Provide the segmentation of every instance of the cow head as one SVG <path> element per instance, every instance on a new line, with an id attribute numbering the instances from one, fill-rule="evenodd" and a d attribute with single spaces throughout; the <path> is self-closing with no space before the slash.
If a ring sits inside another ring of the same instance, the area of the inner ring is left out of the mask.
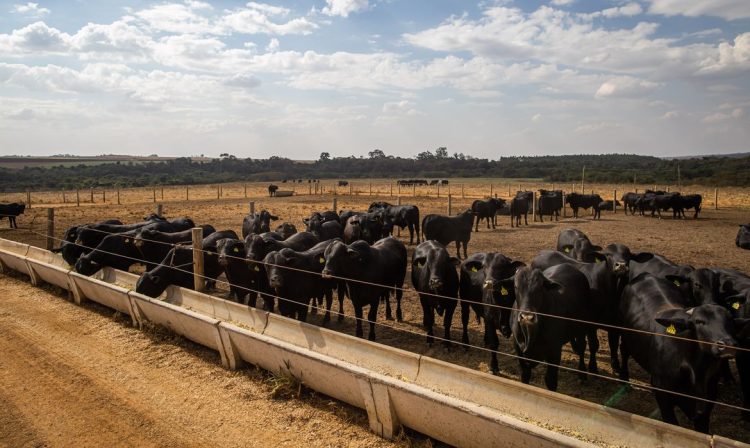
<path id="1" fill-rule="evenodd" d="M 693 345 L 696 349 L 706 355 L 722 358 L 732 358 L 736 352 L 737 342 L 733 336 L 736 331 L 735 326 L 744 329 L 747 319 L 733 319 L 728 311 L 721 306 L 714 304 L 706 304 L 687 309 L 670 309 L 659 312 L 654 320 L 663 327 L 666 334 L 672 335 L 708 343 Z"/>
<path id="2" fill-rule="evenodd" d="M 160 276 L 145 272 L 141 276 L 136 283 L 136 292 L 151 297 L 157 297 L 165 291 L 168 285 L 163 280 Z"/>
<path id="3" fill-rule="evenodd" d="M 541 328 L 540 321 L 544 318 L 538 314 L 540 310 L 544 310 L 549 292 L 559 293 L 563 288 L 563 286 L 545 277 L 541 270 L 522 267 L 516 273 L 514 280 L 516 298 L 514 310 L 512 314 L 512 332 L 516 343 L 523 354 L 533 346 Z"/>
<path id="4" fill-rule="evenodd" d="M 421 279 L 422 286 L 429 288 L 430 292 L 437 294 L 441 294 L 448 279 L 449 269 L 455 273 L 455 267 L 460 264 L 460 260 L 450 256 L 444 246 L 437 241 L 431 240 L 420 244 L 415 251 L 412 263 L 412 268 L 413 278 Z"/>

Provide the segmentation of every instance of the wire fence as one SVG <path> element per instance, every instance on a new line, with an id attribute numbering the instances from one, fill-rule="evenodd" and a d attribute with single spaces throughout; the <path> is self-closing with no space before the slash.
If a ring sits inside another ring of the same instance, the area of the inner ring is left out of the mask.
<path id="1" fill-rule="evenodd" d="M 157 266 L 164 266 L 191 275 L 214 281 L 229 287 L 272 298 L 276 300 L 309 307 L 359 322 L 366 322 L 398 332 L 425 337 L 423 333 L 351 315 L 321 307 L 314 303 L 301 303 L 268 291 L 263 291 L 217 279 L 183 268 L 194 263 L 174 267 L 171 261 L 165 264 L 169 256 L 158 263 L 140 258 L 127 256 L 95 247 L 89 247 L 39 232 L 32 228 L 36 216 L 28 227 L 22 227 L 14 230 L 28 232 L 44 238 L 51 238 L 60 243 L 74 244 L 92 252 L 97 252 L 144 264 L 148 263 Z M 675 395 L 742 411 L 750 411 L 744 407 L 670 390 L 660 388 L 640 382 L 628 381 L 615 377 L 531 358 L 436 336 L 432 336 L 434 340 L 448 342 L 455 345 L 501 356 L 530 362 L 577 373 L 618 383 L 644 390 L 669 393 Z M 720 344 L 692 339 L 666 333 L 659 333 L 563 316 L 534 312 L 539 315 L 612 330 L 633 332 L 653 336 L 666 337 L 701 344 L 722 346 Z M 421 292 L 413 288 L 397 287 L 338 276 L 330 276 L 331 279 L 391 290 L 398 290 L 459 302 L 460 298 L 426 292 Z M 225 257 L 266 266 L 292 270 L 316 276 L 322 275 L 317 272 L 229 255 Z M 143 241 L 175 247 L 189 247 L 196 252 L 216 254 L 217 253 L 179 243 L 175 244 L 156 240 L 143 239 Z M 482 306 L 512 311 L 521 311 L 520 309 L 494 304 L 481 303 Z M 110 235 L 119 235 L 117 233 L 88 228 L 94 231 Z M 736 347 L 737 351 L 750 351 L 743 347 Z"/>

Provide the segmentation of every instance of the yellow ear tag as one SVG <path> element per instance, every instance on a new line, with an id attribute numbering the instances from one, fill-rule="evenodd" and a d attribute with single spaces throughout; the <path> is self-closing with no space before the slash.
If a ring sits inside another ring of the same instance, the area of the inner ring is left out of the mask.
<path id="1" fill-rule="evenodd" d="M 564 247 L 564 252 L 568 253 L 570 252 L 570 248 L 566 247 L 565 249 Z"/>
<path id="2" fill-rule="evenodd" d="M 478 271 L 476 267 L 474 266 L 472 266 L 471 269 L 472 272 L 476 272 Z"/>
<path id="3" fill-rule="evenodd" d="M 500 292 L 502 296 L 507 296 L 508 294 L 508 290 L 503 286 L 501 286 L 501 288 Z"/>
<path id="4" fill-rule="evenodd" d="M 673 283 L 677 286 L 679 287 L 681 285 L 679 281 L 678 280 L 674 280 Z"/>
<path id="5" fill-rule="evenodd" d="M 671 325 L 666 328 L 666 333 L 673 335 L 677 334 L 676 333 L 676 329 L 674 325 L 675 324 L 669 324 Z"/>
<path id="6" fill-rule="evenodd" d="M 254 269 L 256 272 L 260 272 L 258 271 L 260 270 L 258 266 L 255 266 Z"/>
<path id="7" fill-rule="evenodd" d="M 323 258 L 322 255 L 319 259 L 319 262 L 322 264 L 326 263 L 325 262 L 324 256 Z"/>
<path id="8" fill-rule="evenodd" d="M 239 250 L 236 246 L 233 250 L 233 252 L 238 253 L 239 253 Z"/>
<path id="9" fill-rule="evenodd" d="M 601 263 L 601 259 L 595 258 L 595 264 L 597 264 Z"/>
<path id="10" fill-rule="evenodd" d="M 733 309 L 738 310 L 740 307 L 740 303 L 738 302 L 734 302 L 732 305 L 732 307 Z"/>
<path id="11" fill-rule="evenodd" d="M 417 263 L 417 267 L 420 268 L 421 268 L 425 265 L 422 263 Z"/>

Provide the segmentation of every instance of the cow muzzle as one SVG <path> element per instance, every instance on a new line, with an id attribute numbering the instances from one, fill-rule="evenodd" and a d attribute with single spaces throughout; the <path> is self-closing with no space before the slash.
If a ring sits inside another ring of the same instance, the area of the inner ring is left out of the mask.
<path id="1" fill-rule="evenodd" d="M 495 286 L 495 282 L 491 280 L 486 280 L 483 285 L 483 289 L 488 290 L 493 290 Z"/>
<path id="2" fill-rule="evenodd" d="M 525 312 L 521 312 L 518 318 L 519 322 L 528 324 L 532 324 L 536 322 L 537 318 L 537 317 L 536 313 Z"/>
<path id="3" fill-rule="evenodd" d="M 736 348 L 733 341 L 718 341 L 713 345 L 712 349 L 720 358 L 725 359 L 730 359 L 735 357 L 737 352 Z"/>
<path id="4" fill-rule="evenodd" d="M 438 290 L 442 288 L 443 284 L 442 280 L 438 278 L 431 278 L 429 281 L 429 285 L 432 290 Z"/>
<path id="5" fill-rule="evenodd" d="M 321 273 L 321 277 L 325 279 L 329 279 L 333 278 L 333 274 L 330 270 L 326 269 L 324 269 Z"/>

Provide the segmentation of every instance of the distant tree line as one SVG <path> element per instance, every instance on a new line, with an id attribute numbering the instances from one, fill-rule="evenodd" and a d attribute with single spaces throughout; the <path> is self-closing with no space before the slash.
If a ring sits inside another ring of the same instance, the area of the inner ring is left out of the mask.
<path id="1" fill-rule="evenodd" d="M 639 184 L 675 184 L 677 180 L 677 167 L 679 163 L 682 183 L 716 186 L 750 186 L 750 157 L 704 157 L 680 160 L 625 154 L 546 156 L 532 157 L 504 157 L 494 160 L 476 158 L 459 153 L 450 154 L 445 146 L 432 151 L 425 151 L 412 158 L 392 157 L 377 148 L 369 152 L 367 156 L 332 157 L 324 151 L 316 162 L 301 162 L 275 156 L 265 159 L 243 159 L 224 153 L 221 158 L 208 161 L 194 161 L 189 158 L 149 162 L 123 162 L 66 166 L 28 167 L 18 170 L 0 168 L 0 191 L 68 189 L 97 187 L 137 187 L 159 185 L 207 184 L 243 181 L 259 181 L 278 182 L 284 179 L 416 178 L 490 177 L 503 178 L 539 178 L 549 182 L 567 182 L 580 181 L 582 167 L 586 167 L 586 182 L 617 183 L 633 182 L 634 176 Z"/>

